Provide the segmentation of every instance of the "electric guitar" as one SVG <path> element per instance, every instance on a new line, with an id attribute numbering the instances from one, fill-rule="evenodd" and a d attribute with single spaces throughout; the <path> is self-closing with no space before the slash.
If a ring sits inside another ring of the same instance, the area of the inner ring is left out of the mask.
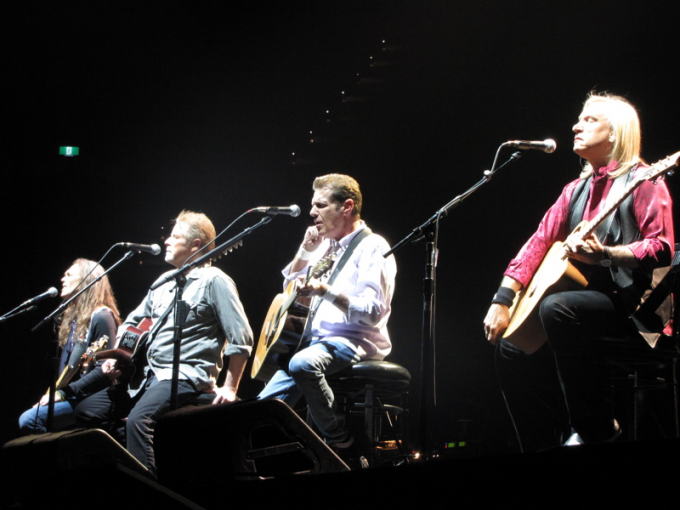
<path id="1" fill-rule="evenodd" d="M 83 355 L 79 358 L 77 362 L 70 366 L 67 363 L 55 384 L 55 391 L 60 390 L 66 387 L 77 373 L 82 369 L 83 374 L 88 372 L 89 363 L 94 359 L 96 352 L 102 349 L 108 343 L 109 339 L 108 335 L 104 335 L 99 339 L 91 344 Z M 46 393 L 46 395 L 49 395 L 49 387 Z"/>
<path id="2" fill-rule="evenodd" d="M 527 354 L 531 354 L 541 347 L 547 338 L 538 318 L 537 304 L 546 296 L 558 292 L 586 287 L 588 283 L 587 279 L 568 259 L 563 242 L 556 242 L 549 250 L 528 286 L 517 294 L 510 310 L 510 322 L 503 338 Z M 645 181 L 653 181 L 671 172 L 678 165 L 680 158 L 680 151 L 645 169 L 641 169 L 622 191 L 618 197 L 613 197 L 598 215 L 589 222 L 583 220 L 570 235 L 584 239 L 592 235 L 608 216 L 614 212 L 635 189 Z"/>
<path id="3" fill-rule="evenodd" d="M 251 371 L 251 378 L 267 382 L 279 368 L 272 359 L 274 354 L 290 352 L 292 344 L 299 343 L 306 327 L 307 321 L 310 311 L 311 297 L 298 296 L 296 289 L 296 280 L 292 280 L 288 285 L 283 293 L 277 295 L 272 302 L 266 316 L 258 342 Z M 318 279 L 330 270 L 333 266 L 335 255 L 333 254 L 322 259 L 314 266 L 309 269 L 304 283 L 306 284 L 313 278 Z M 286 339 L 285 343 L 279 340 Z"/>

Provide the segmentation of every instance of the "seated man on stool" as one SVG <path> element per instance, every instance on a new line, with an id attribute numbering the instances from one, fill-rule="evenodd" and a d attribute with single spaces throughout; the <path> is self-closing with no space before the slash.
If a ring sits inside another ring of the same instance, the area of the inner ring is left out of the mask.
<path id="1" fill-rule="evenodd" d="M 148 293 L 145 299 L 127 318 L 123 326 L 137 324 L 147 316 L 154 321 L 147 342 L 146 365 L 137 369 L 129 384 L 118 384 L 91 396 L 80 403 L 76 409 L 76 419 L 82 426 L 110 428 L 127 415 L 126 431 L 128 451 L 149 469 L 151 476 L 156 476 L 153 436 L 157 420 L 171 409 L 171 393 L 175 316 L 171 309 L 178 284 L 183 285 L 182 300 L 188 305 L 189 311 L 182 329 L 180 352 L 180 370 L 177 401 L 179 407 L 203 392 L 216 392 L 214 403 L 233 402 L 253 342 L 251 330 L 233 280 L 208 262 L 201 267 L 195 267 L 185 275 L 185 280 L 167 282 Z M 170 237 L 165 241 L 166 251 L 165 260 L 178 269 L 216 236 L 212 222 L 204 214 L 184 211 L 177 218 Z M 220 389 L 214 386 L 222 366 L 222 353 L 230 357 L 225 384 Z M 120 371 L 111 359 L 103 367 L 104 371 L 120 377 Z"/>
<path id="2" fill-rule="evenodd" d="M 257 398 L 280 398 L 292 407 L 304 394 L 314 423 L 327 444 L 334 446 L 340 453 L 352 445 L 353 440 L 346 427 L 344 417 L 336 412 L 333 392 L 325 377 L 363 360 L 381 360 L 390 353 L 391 347 L 387 326 L 396 273 L 396 264 L 393 256 L 383 257 L 390 248 L 384 238 L 371 232 L 360 218 L 362 198 L 358 183 L 347 175 L 331 174 L 316 178 L 313 185 L 314 192 L 310 214 L 315 224 L 306 231 L 301 247 L 293 261 L 283 272 L 286 283 L 298 279 L 297 291 L 300 296 L 312 296 L 311 311 L 300 346 L 287 365 L 278 370 Z M 334 257 L 334 265 L 329 274 L 319 280 L 312 278 L 305 285 L 300 278 L 306 275 L 308 269 L 325 257 Z"/>
<path id="3" fill-rule="evenodd" d="M 589 443 L 613 440 L 620 435 L 620 428 L 605 401 L 604 389 L 598 384 L 597 339 L 604 335 L 615 336 L 640 331 L 652 348 L 670 319 L 670 299 L 666 300 L 659 308 L 648 310 L 645 301 L 658 278 L 670 265 L 674 244 L 671 199 L 664 181 L 643 181 L 594 234 L 584 238 L 572 232 L 582 220 L 591 221 L 610 204 L 610 198 L 622 196 L 628 183 L 647 168 L 640 156 L 640 126 L 636 110 L 629 102 L 619 96 L 591 94 L 574 128 L 574 152 L 587 162 L 579 178 L 565 186 L 557 202 L 547 212 L 535 233 L 510 264 L 484 321 L 486 339 L 493 344 L 501 343 L 501 369 L 516 366 L 514 382 L 523 380 L 531 390 L 515 396 L 517 405 L 525 405 L 533 400 L 553 409 L 552 416 L 560 416 L 558 402 L 543 398 L 546 382 L 531 374 L 533 369 L 550 368 L 554 380 L 556 371 L 572 434 L 568 443 Z M 517 292 L 528 285 L 551 246 L 558 241 L 564 241 L 564 253 L 587 278 L 589 283 L 586 289 L 552 294 L 541 301 L 539 315 L 549 343 L 528 359 L 502 337 L 509 324 L 509 309 Z M 561 429 L 555 424 L 534 414 L 518 425 L 522 436 L 522 429 Z M 538 439 L 535 449 L 552 445 Z M 530 368 L 533 358 L 543 366 Z M 512 411 L 514 396 L 508 395 Z"/>

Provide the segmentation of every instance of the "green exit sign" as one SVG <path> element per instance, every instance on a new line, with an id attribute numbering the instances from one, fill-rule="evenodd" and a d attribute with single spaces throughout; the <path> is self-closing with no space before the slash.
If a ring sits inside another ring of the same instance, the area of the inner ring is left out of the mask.
<path id="1" fill-rule="evenodd" d="M 59 147 L 59 153 L 60 155 L 70 157 L 79 155 L 79 147 L 61 146 L 63 147 Z"/>

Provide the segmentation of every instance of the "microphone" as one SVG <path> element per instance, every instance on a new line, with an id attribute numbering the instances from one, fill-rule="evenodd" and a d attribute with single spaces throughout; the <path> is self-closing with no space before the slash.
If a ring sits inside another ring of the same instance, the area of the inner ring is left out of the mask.
<path id="1" fill-rule="evenodd" d="M 273 215 L 284 214 L 289 215 L 293 217 L 299 217 L 301 210 L 298 205 L 292 205 L 288 207 L 278 207 L 274 206 L 264 207 L 258 207 L 250 210 L 249 212 L 259 212 L 264 213 L 268 215 Z"/>
<path id="2" fill-rule="evenodd" d="M 134 250 L 140 252 L 145 252 L 149 253 L 153 255 L 159 255 L 161 252 L 161 247 L 157 244 L 147 245 L 143 244 L 129 243 L 126 242 L 116 243 L 116 246 L 121 246 L 127 249 Z"/>
<path id="3" fill-rule="evenodd" d="M 551 153 L 555 151 L 556 147 L 556 142 L 552 139 L 547 139 L 543 141 L 528 141 L 518 140 L 505 142 L 502 146 L 516 147 L 520 149 L 526 150 L 531 149 L 540 150 L 547 153 Z"/>
<path id="4" fill-rule="evenodd" d="M 28 300 L 21 305 L 23 307 L 32 305 L 41 301 L 46 298 L 55 297 L 58 295 L 58 291 L 55 287 L 51 287 L 45 292 L 33 298 Z"/>

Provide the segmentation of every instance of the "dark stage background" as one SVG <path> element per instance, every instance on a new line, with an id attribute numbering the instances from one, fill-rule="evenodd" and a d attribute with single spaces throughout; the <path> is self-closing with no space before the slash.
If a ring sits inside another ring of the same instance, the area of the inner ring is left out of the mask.
<path id="1" fill-rule="evenodd" d="M 307 213 L 313 177 L 336 170 L 354 175 L 365 195 L 364 220 L 393 244 L 478 180 L 492 163 L 497 146 L 506 140 L 555 138 L 558 149 L 552 156 L 533 150 L 441 221 L 438 273 L 437 336 L 437 411 L 432 426 L 437 443 L 466 438 L 477 455 L 511 450 L 512 435 L 494 379 L 492 350 L 482 336 L 482 320 L 504 269 L 564 185 L 578 175 L 580 161 L 571 151 L 572 127 L 591 88 L 625 95 L 639 108 L 643 129 L 643 156 L 653 162 L 680 149 L 677 123 L 680 107 L 674 75 L 680 61 L 677 36 L 678 6 L 670 2 L 604 1 L 345 1 L 337 2 L 287 1 L 9 2 L 3 3 L 4 154 L 0 202 L 5 220 L 4 279 L 0 314 L 55 285 L 75 257 L 98 259 L 116 242 L 160 243 L 181 208 L 205 211 L 220 230 L 244 211 L 257 206 L 299 204 Z M 309 222 L 305 214 L 297 219 L 278 217 L 246 239 L 243 247 L 218 263 L 236 282 L 256 336 L 272 297 L 281 290 L 280 270 L 293 255 Z M 18 414 L 37 400 L 45 387 L 47 331 L 31 334 L 29 330 L 58 304 L 53 300 L 41 304 L 37 312 L 1 325 L 3 413 L 0 441 L 15 437 Z M 397 255 L 399 272 L 391 322 L 394 361 L 404 364 L 418 378 L 424 244 L 403 248 Z M 157 275 L 168 268 L 161 258 L 140 254 L 110 276 L 124 316 L 136 305 Z M 59 145 L 80 146 L 80 156 L 67 159 L 57 154 Z M 241 396 L 255 396 L 262 384 L 244 379 Z M 258 220 L 253 214 L 234 227 L 233 233 Z M 418 410 L 418 384 L 413 384 L 411 406 Z M 669 186 L 677 194 L 678 178 L 672 177 Z"/>

